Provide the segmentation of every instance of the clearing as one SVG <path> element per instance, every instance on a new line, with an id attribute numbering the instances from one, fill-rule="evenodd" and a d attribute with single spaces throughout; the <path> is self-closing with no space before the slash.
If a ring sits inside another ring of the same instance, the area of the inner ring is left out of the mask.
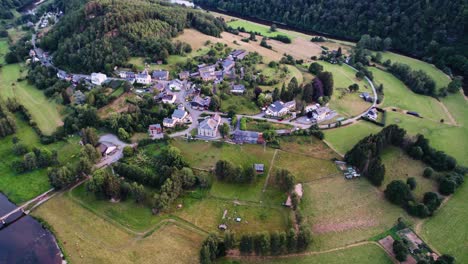
<path id="1" fill-rule="evenodd" d="M 18 81 L 19 78 L 25 78 L 26 73 L 22 67 L 18 64 L 4 65 L 0 70 L 0 96 L 4 98 L 15 98 L 28 109 L 39 128 L 44 134 L 49 135 L 55 131 L 57 127 L 63 125 L 60 114 L 61 106 L 55 102 L 47 98 L 42 91 L 29 84 L 26 80 Z"/>

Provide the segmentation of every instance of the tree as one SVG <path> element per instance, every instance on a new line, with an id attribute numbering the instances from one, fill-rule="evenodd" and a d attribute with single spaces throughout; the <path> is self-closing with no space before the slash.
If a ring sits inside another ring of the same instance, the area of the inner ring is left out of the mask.
<path id="1" fill-rule="evenodd" d="M 314 100 L 314 87 L 309 83 L 304 86 L 303 96 L 302 99 L 307 103 L 312 103 Z"/>
<path id="2" fill-rule="evenodd" d="M 95 129 L 91 127 L 86 127 L 88 128 L 83 128 L 81 131 L 81 136 L 83 144 L 89 144 L 93 146 L 97 146 L 99 142 L 99 138 Z"/>
<path id="3" fill-rule="evenodd" d="M 133 147 L 129 146 L 125 146 L 123 150 L 123 156 L 126 157 L 130 157 L 134 155 L 134 151 Z"/>
<path id="4" fill-rule="evenodd" d="M 276 131 L 271 129 L 263 132 L 263 137 L 266 142 L 272 142 L 276 139 L 277 135 Z"/>
<path id="5" fill-rule="evenodd" d="M 306 226 L 301 226 L 297 235 L 297 251 L 305 251 L 308 247 L 311 241 L 311 233 L 310 229 Z"/>
<path id="6" fill-rule="evenodd" d="M 270 241 L 269 234 L 265 232 L 264 232 L 257 234 L 254 238 L 254 249 L 256 254 L 259 255 L 266 255 L 270 250 Z"/>
<path id="7" fill-rule="evenodd" d="M 216 95 L 213 95 L 210 102 L 209 109 L 212 111 L 218 111 L 221 107 L 221 102 L 220 98 Z"/>
<path id="8" fill-rule="evenodd" d="M 348 88 L 351 92 L 355 92 L 359 90 L 359 85 L 356 83 L 353 84 L 348 87 Z"/>
<path id="9" fill-rule="evenodd" d="M 393 251 L 395 255 L 395 258 L 400 261 L 405 261 L 409 252 L 407 247 L 403 243 L 403 242 L 399 240 L 395 240 L 393 243 Z"/>
<path id="10" fill-rule="evenodd" d="M 270 32 L 276 32 L 277 31 L 277 27 L 276 24 L 272 24 L 270 28 Z"/>
<path id="11" fill-rule="evenodd" d="M 128 141 L 130 138 L 130 136 L 127 131 L 123 128 L 119 128 L 118 131 L 118 136 L 121 140 L 126 141 Z"/>
<path id="12" fill-rule="evenodd" d="M 230 129 L 229 125 L 227 123 L 223 123 L 219 128 L 220 133 L 223 138 L 224 138 L 229 135 Z"/>
<path id="13" fill-rule="evenodd" d="M 323 67 L 322 65 L 316 62 L 312 62 L 314 63 L 311 63 L 308 69 L 310 73 L 315 74 L 313 75 L 317 75 L 322 72 L 324 68 Z"/>
<path id="14" fill-rule="evenodd" d="M 224 235 L 224 244 L 226 248 L 227 249 L 231 249 L 235 247 L 236 243 L 235 234 L 230 231 L 226 231 Z"/>
<path id="15" fill-rule="evenodd" d="M 414 190 L 416 188 L 417 184 L 416 179 L 414 177 L 410 177 L 406 180 L 408 181 L 406 182 L 410 189 L 410 190 Z"/>
<path id="16" fill-rule="evenodd" d="M 287 233 L 286 238 L 286 247 L 288 252 L 291 253 L 296 251 L 297 247 L 297 237 L 295 232 L 294 229 L 291 228 Z"/>
<path id="17" fill-rule="evenodd" d="M 273 101 L 278 101 L 280 98 L 280 92 L 278 88 L 279 87 L 275 87 L 274 92 L 273 90 L 272 97 Z"/>
<path id="18" fill-rule="evenodd" d="M 247 234 L 241 237 L 239 248 L 241 253 L 244 254 L 248 254 L 252 253 L 253 249 L 253 239 L 251 235 Z"/>
<path id="19" fill-rule="evenodd" d="M 34 170 L 36 167 L 37 169 L 37 160 L 36 155 L 32 152 L 28 152 L 30 153 L 25 154 L 23 158 L 23 162 L 25 170 L 27 171 Z"/>
<path id="20" fill-rule="evenodd" d="M 391 202 L 395 204 L 400 206 L 405 205 L 410 201 L 414 200 L 411 191 L 408 186 L 407 184 L 400 180 L 395 180 L 388 184 L 384 192 L 386 198 Z"/>
<path id="21" fill-rule="evenodd" d="M 276 171 L 275 179 L 276 183 L 281 189 L 283 191 L 290 193 L 294 188 L 295 182 L 295 178 L 288 170 L 284 169 L 280 169 Z"/>
<path id="22" fill-rule="evenodd" d="M 77 177 L 75 175 L 72 170 L 68 167 L 66 166 L 62 166 L 64 167 L 54 168 L 49 168 L 47 173 L 51 184 L 54 188 L 60 189 L 69 185 L 75 181 Z"/>
<path id="23" fill-rule="evenodd" d="M 145 199 L 146 193 L 143 185 L 139 184 L 135 182 L 134 181 L 131 185 L 131 193 L 134 198 L 135 198 L 136 202 L 140 203 L 141 202 Z"/>
<path id="24" fill-rule="evenodd" d="M 333 93 L 334 85 L 333 74 L 330 72 L 322 72 L 317 75 L 317 76 L 321 81 L 323 84 L 323 86 L 324 96 L 328 96 L 331 97 Z"/>
<path id="25" fill-rule="evenodd" d="M 448 92 L 453 93 L 457 93 L 460 89 L 462 86 L 462 81 L 458 78 L 454 78 L 449 84 L 447 88 Z"/>
<path id="26" fill-rule="evenodd" d="M 426 178 L 431 178 L 434 172 L 434 170 L 430 167 L 426 167 L 428 168 L 425 168 L 423 172 L 423 176 Z"/>
<path id="27" fill-rule="evenodd" d="M 423 202 L 426 206 L 431 214 L 441 205 L 442 199 L 437 193 L 433 192 L 426 192 L 424 195 Z"/>
<path id="28" fill-rule="evenodd" d="M 81 153 L 82 157 L 86 157 L 90 162 L 94 162 L 100 159 L 101 158 L 101 154 L 96 148 L 89 144 L 87 144 L 82 148 Z"/>
<path id="29" fill-rule="evenodd" d="M 457 188 L 457 183 L 453 180 L 445 177 L 441 179 L 439 185 L 439 192 L 443 195 L 449 195 L 454 193 L 456 188 Z"/>
<path id="30" fill-rule="evenodd" d="M 300 202 L 300 198 L 299 197 L 296 193 L 297 192 L 293 192 L 290 197 L 291 197 L 291 206 L 293 210 L 296 210 Z"/>
<path id="31" fill-rule="evenodd" d="M 440 256 L 434 263 L 435 264 L 454 264 L 455 262 L 455 258 L 453 256 L 446 254 L 444 254 Z"/>
<path id="32" fill-rule="evenodd" d="M 282 246 L 280 240 L 280 235 L 278 231 L 274 231 L 276 232 L 271 233 L 270 238 L 270 251 L 272 255 L 277 255 L 281 254 L 281 248 Z"/>

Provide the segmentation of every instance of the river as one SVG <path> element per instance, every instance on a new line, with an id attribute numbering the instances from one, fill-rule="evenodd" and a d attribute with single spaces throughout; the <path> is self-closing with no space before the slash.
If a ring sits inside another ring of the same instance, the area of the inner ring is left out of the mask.
<path id="1" fill-rule="evenodd" d="M 7 224 L 4 228 L 0 222 L 0 252 L 0 264 L 20 263 L 29 264 L 57 264 L 62 263 L 61 252 L 57 245 L 55 238 L 48 230 L 44 229 L 38 221 L 29 216 L 20 217 L 20 213 L 7 219 Z M 3 215 L 15 209 L 17 206 L 10 202 L 4 195 L 0 193 L 0 215 Z"/>

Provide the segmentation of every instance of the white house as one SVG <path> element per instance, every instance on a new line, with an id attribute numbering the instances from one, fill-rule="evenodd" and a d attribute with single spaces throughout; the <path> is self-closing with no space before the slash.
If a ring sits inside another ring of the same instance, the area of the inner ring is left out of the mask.
<path id="1" fill-rule="evenodd" d="M 174 80 L 173 80 L 169 83 L 168 88 L 172 91 L 180 91 L 184 86 L 184 82 L 177 79 L 176 79 Z"/>
<path id="2" fill-rule="evenodd" d="M 96 85 L 103 85 L 101 84 L 107 80 L 107 76 L 105 74 L 99 73 L 92 73 L 91 76 L 91 82 Z"/>
<path id="3" fill-rule="evenodd" d="M 215 115 L 209 118 L 207 118 L 200 123 L 198 129 L 198 134 L 199 136 L 208 137 L 216 137 L 218 133 L 218 128 L 221 121 L 221 117 L 217 114 L 215 114 Z"/>
<path id="4" fill-rule="evenodd" d="M 176 99 L 176 95 L 174 94 L 167 94 L 162 97 L 162 102 L 166 104 L 174 104 L 174 103 Z"/>
<path id="5" fill-rule="evenodd" d="M 289 102 L 284 103 L 281 101 L 277 101 L 270 105 L 266 111 L 266 115 L 269 116 L 276 117 L 280 117 L 286 115 L 295 108 L 296 105 L 294 100 Z"/>
<path id="6" fill-rule="evenodd" d="M 150 84 L 152 80 L 150 75 L 145 71 L 141 73 L 136 75 L 136 81 L 138 84 L 142 84 L 145 85 Z"/>
<path id="7" fill-rule="evenodd" d="M 180 109 L 175 109 L 171 117 L 174 120 L 178 123 L 181 122 L 183 122 L 186 117 L 187 117 L 188 113 L 184 110 Z"/>
<path id="8" fill-rule="evenodd" d="M 236 84 L 238 85 L 233 85 L 231 88 L 230 92 L 234 94 L 244 94 L 245 90 L 246 90 L 245 86 L 241 84 Z"/>
<path id="9" fill-rule="evenodd" d="M 163 126 L 166 127 L 171 128 L 175 126 L 177 122 L 174 119 L 170 118 L 164 118 L 163 121 Z"/>

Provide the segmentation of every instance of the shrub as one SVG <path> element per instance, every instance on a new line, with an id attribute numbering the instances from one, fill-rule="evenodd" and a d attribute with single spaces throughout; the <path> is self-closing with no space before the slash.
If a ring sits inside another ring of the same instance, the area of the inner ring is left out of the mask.
<path id="1" fill-rule="evenodd" d="M 426 178 L 431 178 L 434 172 L 434 171 L 431 167 L 427 167 L 427 169 L 426 167 L 423 173 L 423 176 Z"/>

